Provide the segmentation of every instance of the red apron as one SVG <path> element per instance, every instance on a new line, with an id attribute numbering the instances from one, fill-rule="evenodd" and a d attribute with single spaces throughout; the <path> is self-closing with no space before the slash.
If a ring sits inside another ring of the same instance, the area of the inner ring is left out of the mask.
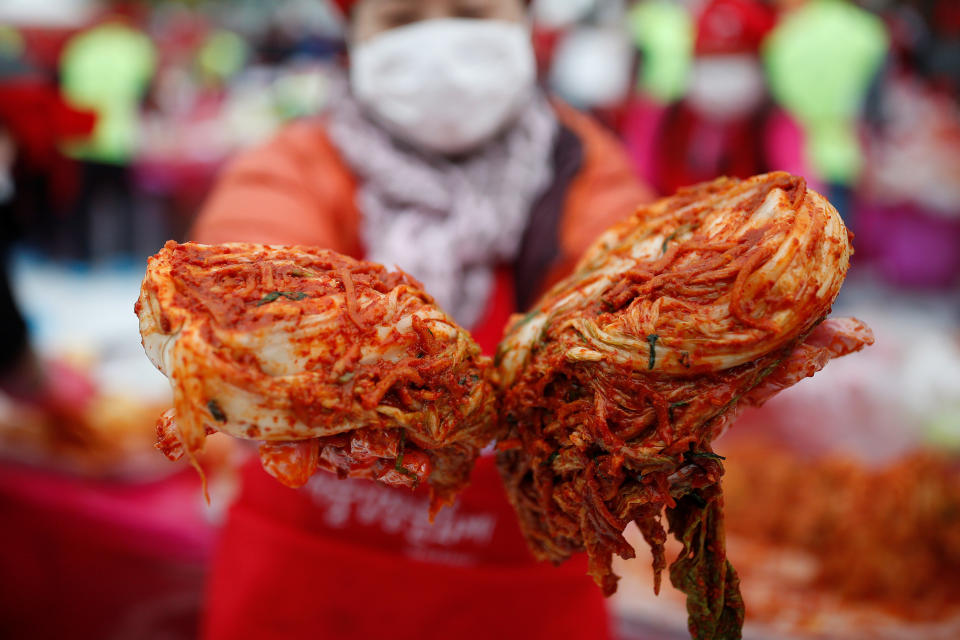
<path id="1" fill-rule="evenodd" d="M 245 468 L 243 492 L 229 514 L 213 563 L 202 635 L 209 640 L 317 638 L 341 640 L 454 638 L 460 640 L 501 638 L 603 640 L 609 637 L 609 620 L 603 596 L 587 575 L 586 559 L 582 555 L 558 567 L 535 561 L 526 546 L 491 456 L 479 459 L 469 485 L 453 507 L 443 509 L 432 526 L 427 519 L 427 491 L 388 488 L 366 480 L 339 480 L 331 474 L 317 474 L 302 490 L 288 490 L 266 474 L 255 459 Z M 506 271 L 502 271 L 485 319 L 473 333 L 487 353 L 491 352 L 513 307 L 512 284 Z"/>

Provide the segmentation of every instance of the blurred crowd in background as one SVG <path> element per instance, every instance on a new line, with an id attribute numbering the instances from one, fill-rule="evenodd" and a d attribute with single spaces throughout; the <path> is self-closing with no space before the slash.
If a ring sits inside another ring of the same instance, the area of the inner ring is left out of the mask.
<path id="1" fill-rule="evenodd" d="M 531 9 L 542 80 L 563 100 L 595 114 L 626 142 L 639 173 L 662 193 L 720 175 L 746 176 L 778 168 L 802 174 L 838 206 L 858 237 L 859 259 L 874 258 L 884 278 L 900 284 L 946 286 L 956 281 L 960 263 L 958 244 L 960 150 L 957 99 L 960 83 L 960 6 L 945 0 L 798 1 L 538 0 Z M 274 3 L 209 1 L 100 3 L 83 0 L 6 0 L 0 10 L 0 121 L 3 125 L 0 165 L 0 198 L 12 206 L 24 241 L 53 258 L 83 261 L 151 253 L 166 237 L 183 238 L 219 166 L 236 151 L 265 139 L 285 121 L 322 112 L 344 53 L 340 15 L 322 0 L 288 0 Z"/>
<path id="2" fill-rule="evenodd" d="M 88 477 L 144 481 L 169 474 L 165 461 L 151 451 L 153 419 L 170 403 L 166 383 L 141 353 L 132 309 L 146 258 L 171 237 L 183 241 L 217 174 L 233 154 L 265 140 L 288 120 L 319 115 L 340 84 L 344 51 L 342 17 L 324 0 L 96 2 L 92 0 L 0 0 L 0 257 L 10 268 L 12 296 L 21 308 L 54 390 L 57 425 L 0 394 L 1 505 L 34 523 L 0 543 L 6 549 L 33 543 L 57 546 L 47 525 L 58 518 L 74 523 L 77 548 L 41 568 L 5 558 L 3 568 L 46 580 L 69 558 L 77 573 L 98 544 L 110 546 L 117 556 L 97 569 L 118 579 L 90 595 L 92 601 L 125 603 L 110 637 L 152 637 L 144 630 L 193 628 L 206 556 L 223 502 L 202 506 L 193 476 L 135 491 L 127 484 L 82 486 L 76 479 L 35 475 L 51 467 Z M 843 453 L 874 469 L 922 447 L 952 457 L 946 467 L 956 471 L 960 442 L 960 2 L 944 0 L 533 0 L 531 11 L 541 81 L 566 102 L 590 112 L 624 141 L 638 174 L 661 194 L 722 175 L 745 177 L 777 169 L 799 174 L 834 203 L 855 235 L 854 267 L 837 307 L 868 320 L 877 331 L 878 345 L 771 403 L 773 409 L 750 419 L 802 451 Z M 18 593 L 0 586 L 0 617 L 27 605 L 30 584 Z M 106 543 L 92 512 L 128 532 Z M 138 593 L 123 577 L 163 574 Z M 960 542 L 949 557 L 933 554 L 929 572 L 948 560 L 960 568 Z M 939 590 L 942 602 L 960 605 L 960 584 Z M 74 620 L 102 624 L 95 608 L 75 612 Z M 213 446 L 214 463 L 233 454 Z M 949 521 L 960 532 L 960 513 Z"/>

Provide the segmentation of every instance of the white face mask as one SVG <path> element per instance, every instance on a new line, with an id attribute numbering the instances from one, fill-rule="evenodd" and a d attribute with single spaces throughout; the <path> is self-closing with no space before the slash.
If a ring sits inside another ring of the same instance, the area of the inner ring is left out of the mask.
<path id="1" fill-rule="evenodd" d="M 391 29 L 351 48 L 350 84 L 355 98 L 394 136 L 421 149 L 447 155 L 470 151 L 493 137 L 508 125 L 532 96 L 536 77 L 535 61 L 528 28 L 524 24 L 495 20 L 465 19 L 433 19 Z"/>
<path id="2" fill-rule="evenodd" d="M 761 105 L 765 96 L 765 82 L 762 68 L 759 61 L 755 56 L 747 54 L 729 54 L 704 56 L 695 60 L 693 64 L 687 97 L 692 106 L 699 111 L 716 119 L 723 120 L 745 116 Z"/>
<path id="3" fill-rule="evenodd" d="M 532 4 L 532 16 L 535 23 L 548 29 L 562 29 L 574 24 L 587 16 L 597 6 L 597 0 L 534 0 Z"/>
<path id="4" fill-rule="evenodd" d="M 634 47 L 624 31 L 619 28 L 584 26 L 574 30 L 561 40 L 556 51 L 550 77 L 551 86 L 563 99 L 582 109 L 611 106 L 623 99 L 629 91 L 632 80 L 632 66 Z"/>

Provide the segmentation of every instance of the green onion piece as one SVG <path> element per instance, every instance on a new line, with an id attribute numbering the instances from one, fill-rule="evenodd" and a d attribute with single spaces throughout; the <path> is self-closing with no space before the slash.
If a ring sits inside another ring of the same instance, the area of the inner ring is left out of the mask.
<path id="1" fill-rule="evenodd" d="M 651 370 L 654 368 L 656 360 L 656 343 L 659 338 L 658 334 L 651 334 L 647 336 L 647 341 L 650 345 L 649 362 L 649 369 Z"/>
<path id="2" fill-rule="evenodd" d="M 527 312 L 517 325 L 517 327 L 523 326 L 530 321 L 539 314 L 538 310 Z"/>
<path id="3" fill-rule="evenodd" d="M 702 496 L 695 491 L 692 491 L 687 495 L 698 507 L 703 508 L 707 506 L 707 503 Z"/>
<path id="4" fill-rule="evenodd" d="M 256 306 L 261 306 L 268 303 L 272 302 L 276 300 L 280 297 L 280 292 L 271 292 L 266 294 L 258 301 Z"/>
<path id="5" fill-rule="evenodd" d="M 712 452 L 693 452 L 689 453 L 689 457 L 700 457 L 716 459 L 722 460 L 726 460 L 725 457 Z"/>
<path id="6" fill-rule="evenodd" d="M 675 231 L 664 239 L 661 248 L 662 254 L 665 254 L 667 251 L 668 243 L 675 239 L 679 232 L 679 230 Z"/>
<path id="7" fill-rule="evenodd" d="M 412 478 L 415 480 L 419 480 L 417 474 L 405 468 L 402 463 L 404 458 L 405 440 L 405 431 L 401 431 L 401 433 L 398 448 L 398 455 L 395 462 L 395 471 Z"/>
<path id="8" fill-rule="evenodd" d="M 691 403 L 688 401 L 678 401 L 670 404 L 668 409 L 669 419 L 671 423 L 674 421 L 674 409 L 687 406 Z"/>
<path id="9" fill-rule="evenodd" d="M 227 423 L 227 418 L 224 412 L 217 401 L 218 400 L 212 399 L 207 403 L 207 407 L 214 419 L 218 422 L 223 423 Z"/>
<path id="10" fill-rule="evenodd" d="M 301 292 L 279 291 L 275 291 L 266 294 L 257 302 L 256 306 L 261 306 L 274 301 L 282 297 L 284 297 L 292 301 L 297 301 L 302 300 L 308 297 L 308 294 Z"/>

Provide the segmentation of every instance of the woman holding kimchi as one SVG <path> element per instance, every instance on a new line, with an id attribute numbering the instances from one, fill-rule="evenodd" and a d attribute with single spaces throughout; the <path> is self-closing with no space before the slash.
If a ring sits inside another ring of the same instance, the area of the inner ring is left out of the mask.
<path id="1" fill-rule="evenodd" d="M 534 55 L 522 0 L 337 0 L 350 25 L 348 87 L 323 117 L 293 124 L 266 145 L 241 156 L 227 170 L 196 223 L 193 239 L 209 243 L 237 241 L 317 246 L 403 269 L 422 281 L 426 290 L 491 353 L 511 312 L 527 307 L 547 286 L 565 274 L 596 235 L 649 198 L 615 140 L 585 116 L 545 96 L 536 84 Z M 212 571 L 204 633 L 206 638 L 545 638 L 604 639 L 610 632 L 603 596 L 587 575 L 584 560 L 555 567 L 535 562 L 526 547 L 490 456 L 478 462 L 470 487 L 429 525 L 426 493 L 387 488 L 368 481 L 318 474 L 300 491 L 281 486 L 254 462 L 245 469 L 243 489 L 227 520 Z"/>

